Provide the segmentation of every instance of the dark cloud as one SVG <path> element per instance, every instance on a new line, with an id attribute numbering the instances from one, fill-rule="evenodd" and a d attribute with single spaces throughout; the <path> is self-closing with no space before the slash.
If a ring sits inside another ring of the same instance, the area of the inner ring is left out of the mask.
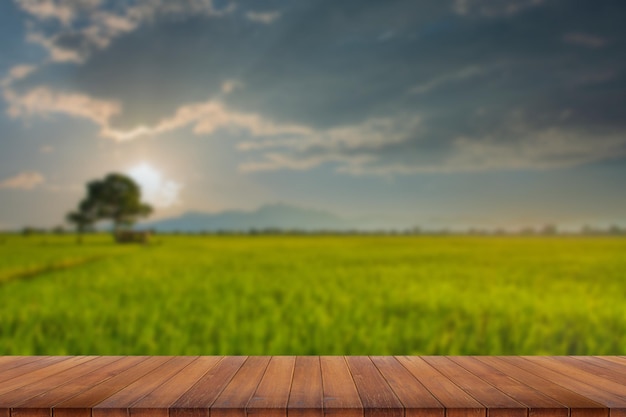
<path id="1" fill-rule="evenodd" d="M 382 118 L 398 122 L 390 134 L 401 139 L 372 148 L 370 139 L 363 139 L 363 150 L 355 139 L 347 145 L 275 146 L 275 151 L 293 158 L 351 158 L 364 155 L 381 165 L 439 165 L 458 157 L 458 152 L 491 152 L 505 160 L 520 151 L 529 164 L 551 158 L 561 163 L 548 143 L 546 152 L 519 150 L 539 146 L 532 137 L 564 142 L 558 146 L 572 163 L 584 160 L 579 154 L 588 151 L 580 143 L 600 134 L 610 150 L 621 149 L 611 141 L 626 129 L 625 79 L 626 61 L 621 54 L 625 33 L 621 22 L 626 6 L 620 1 L 512 0 L 502 1 L 472 0 L 444 2 L 329 0 L 292 1 L 241 1 L 230 13 L 178 14 L 176 19 L 155 17 L 111 40 L 110 46 L 93 49 L 84 31 L 65 32 L 54 40 L 56 46 L 90 55 L 88 60 L 65 71 L 67 87 L 122 103 L 123 111 L 111 121 L 118 129 L 153 124 L 175 113 L 182 106 L 211 99 L 221 101 L 234 111 L 258 115 L 274 122 L 311 127 L 316 138 L 332 138 L 331 129 L 363 126 L 350 132 L 367 136 L 367 120 Z M 53 66 L 28 79 L 32 82 L 54 76 Z M 249 12 L 277 16 L 264 22 L 249 18 Z M 419 130 L 399 121 L 421 119 Z M 229 7 L 214 2 L 215 11 Z M 605 155 L 606 150 L 590 159 Z"/>

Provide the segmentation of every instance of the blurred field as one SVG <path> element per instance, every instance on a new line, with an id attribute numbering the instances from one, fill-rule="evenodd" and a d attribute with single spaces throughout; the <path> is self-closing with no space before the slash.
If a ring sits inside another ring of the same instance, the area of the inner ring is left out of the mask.
<path id="1" fill-rule="evenodd" d="M 516 237 L 338 236 L 158 236 L 156 245 L 115 245 L 109 235 L 88 236 L 84 245 L 77 245 L 73 236 L 0 236 L 0 354 L 41 355 L 74 354 L 149 354 L 153 355 L 268 354 L 626 354 L 626 239 L 602 237 Z"/>

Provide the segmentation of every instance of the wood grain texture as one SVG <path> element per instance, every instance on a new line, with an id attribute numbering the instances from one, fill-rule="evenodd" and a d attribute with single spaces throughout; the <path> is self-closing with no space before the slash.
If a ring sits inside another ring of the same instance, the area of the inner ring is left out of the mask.
<path id="1" fill-rule="evenodd" d="M 432 393 L 445 408 L 447 417 L 486 417 L 486 407 L 479 402 L 469 394 L 425 361 L 420 357 L 398 357 L 398 359 L 413 376 Z"/>
<path id="2" fill-rule="evenodd" d="M 0 417 L 341 417 L 626 417 L 626 360 L 622 357 L 547 357 L 543 356 L 503 357 L 479 356 L 474 357 L 412 356 L 302 356 L 154 357 L 142 356 L 14 357 L 0 357 Z"/>
<path id="3" fill-rule="evenodd" d="M 363 356 L 348 356 L 346 359 L 363 405 L 365 417 L 403 417 L 405 408 L 369 357 Z"/>
<path id="4" fill-rule="evenodd" d="M 428 363 L 451 380 L 478 401 L 487 407 L 487 417 L 526 417 L 528 413 L 528 409 L 520 403 L 485 381 L 460 366 L 449 358 L 440 356 L 429 356 L 422 358 Z"/>
<path id="5" fill-rule="evenodd" d="M 173 358 L 162 365 L 154 369 L 96 405 L 92 409 L 92 417 L 127 417 L 129 413 L 128 408 L 135 402 L 141 399 L 149 393 L 164 383 L 170 378 L 192 362 L 197 357 L 186 357 L 182 356 Z"/>
<path id="6" fill-rule="evenodd" d="M 322 356 L 320 360 L 322 372 L 323 388 L 324 413 L 335 416 L 339 415 L 343 417 L 358 417 L 363 416 L 363 406 L 360 399 L 358 391 L 344 357 L 328 356 Z"/>
<path id="7" fill-rule="evenodd" d="M 171 357 L 150 357 L 143 361 L 137 364 L 107 380 L 86 390 L 81 392 L 75 396 L 55 406 L 53 410 L 54 417 L 91 417 L 93 407 L 149 372 L 172 359 Z"/>
<path id="8" fill-rule="evenodd" d="M 311 356 L 301 356 L 296 358 L 293 378 L 289 400 L 287 408 L 289 417 L 323 417 L 323 395 L 321 365 L 319 357 Z"/>
<path id="9" fill-rule="evenodd" d="M 271 417 L 287 417 L 287 407 L 292 383 L 295 364 L 295 357 L 272 357 L 260 382 L 253 396 L 248 403 L 246 407 L 246 411 L 248 416 Z"/>
<path id="10" fill-rule="evenodd" d="M 477 357 L 476 359 L 493 367 L 501 371 L 510 377 L 519 381 L 540 391 L 545 395 L 564 405 L 569 408 L 571 417 L 608 417 L 608 409 L 601 404 L 574 392 L 556 383 L 550 381 L 525 369 L 518 367 L 506 360 L 508 357 L 504 358 L 500 357 Z"/>
<path id="11" fill-rule="evenodd" d="M 208 416 L 210 407 L 218 397 L 234 375 L 238 372 L 247 358 L 245 357 L 224 357 L 213 367 L 193 386 L 176 401 L 170 408 L 170 416 L 174 417 L 193 416 Z"/>
<path id="12" fill-rule="evenodd" d="M 243 365 L 217 398 L 211 407 L 210 413 L 212 417 L 226 417 L 235 416 L 246 417 L 246 408 L 263 376 L 271 358 L 266 356 L 258 356 L 256 357 L 249 357 Z"/>
<path id="13" fill-rule="evenodd" d="M 529 417 L 568 417 L 569 411 L 567 407 L 552 398 L 545 395 L 535 389 L 476 359 L 472 357 L 452 357 L 450 359 L 476 376 L 495 387 L 529 409 Z"/>
<path id="14" fill-rule="evenodd" d="M 30 383 L 13 390 L 0 395 L 0 407 L 13 408 L 31 399 L 67 382 L 68 381 L 99 369 L 107 365 L 121 359 L 114 357 L 84 357 L 84 361 L 77 363 L 72 367 L 60 372 L 41 378 L 37 378 Z"/>
<path id="15" fill-rule="evenodd" d="M 221 357 L 209 356 L 199 357 L 163 384 L 132 405 L 129 412 L 131 417 L 169 417 L 169 408 L 185 393 L 193 386 L 212 368 L 222 359 Z"/>
<path id="16" fill-rule="evenodd" d="M 387 382 L 404 407 L 406 417 L 444 417 L 445 413 L 445 408 L 396 358 L 388 356 L 375 356 L 370 358 Z"/>

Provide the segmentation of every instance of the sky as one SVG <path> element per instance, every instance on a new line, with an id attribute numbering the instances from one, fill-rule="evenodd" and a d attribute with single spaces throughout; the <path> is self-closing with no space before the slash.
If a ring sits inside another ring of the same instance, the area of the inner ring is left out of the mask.
<path id="1" fill-rule="evenodd" d="M 213 212 L 235 209 L 252 210 L 265 204 L 282 203 L 321 210 L 387 227 L 519 227 L 553 224 L 563 228 L 626 223 L 626 3 L 621 0 L 208 0 L 2 0 L 0 10 L 0 229 L 59 225 L 85 194 L 85 183 L 115 171 L 130 175 L 141 184 L 145 199 L 155 207 L 154 218 L 166 218 L 190 211 Z"/>

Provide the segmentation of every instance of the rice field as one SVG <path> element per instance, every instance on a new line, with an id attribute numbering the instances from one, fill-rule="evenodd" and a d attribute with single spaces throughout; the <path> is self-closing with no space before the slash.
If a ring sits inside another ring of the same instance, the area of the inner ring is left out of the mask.
<path id="1" fill-rule="evenodd" d="M 312 354 L 378 355 L 423 354 L 546 355 L 626 355 L 626 239 L 617 237 L 324 236 L 159 236 L 149 245 L 116 245 L 108 235 L 91 235 L 79 246 L 73 236 L 38 235 L 34 236 L 0 235 L 0 355 L 203 355 Z"/>

